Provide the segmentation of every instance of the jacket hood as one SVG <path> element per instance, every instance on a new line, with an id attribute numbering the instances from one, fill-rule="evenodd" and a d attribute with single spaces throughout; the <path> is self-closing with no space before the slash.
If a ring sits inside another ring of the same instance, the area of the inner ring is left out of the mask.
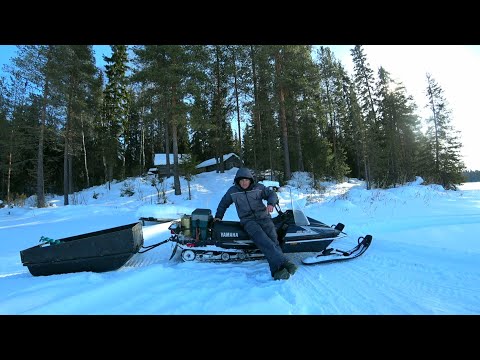
<path id="1" fill-rule="evenodd" d="M 248 168 L 239 168 L 234 179 L 234 183 L 238 185 L 239 185 L 239 180 L 243 178 L 247 178 L 251 180 L 251 185 L 255 184 L 254 183 L 254 180 L 253 176 L 251 172 Z"/>

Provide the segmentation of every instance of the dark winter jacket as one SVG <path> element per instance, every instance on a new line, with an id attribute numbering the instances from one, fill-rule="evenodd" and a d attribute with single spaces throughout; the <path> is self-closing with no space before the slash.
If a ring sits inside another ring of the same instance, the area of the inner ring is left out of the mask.
<path id="1" fill-rule="evenodd" d="M 235 204 L 238 216 L 242 222 L 249 220 L 262 219 L 269 218 L 270 216 L 263 201 L 261 200 L 266 200 L 268 205 L 274 206 L 278 202 L 278 198 L 275 192 L 261 184 L 254 184 L 254 179 L 249 169 L 245 168 L 240 168 L 237 172 L 234 181 L 234 185 L 229 188 L 221 200 L 216 211 L 215 218 L 222 219 L 228 207 L 233 203 Z M 248 178 L 252 181 L 250 185 L 245 191 L 239 184 L 239 180 L 243 178 Z"/>

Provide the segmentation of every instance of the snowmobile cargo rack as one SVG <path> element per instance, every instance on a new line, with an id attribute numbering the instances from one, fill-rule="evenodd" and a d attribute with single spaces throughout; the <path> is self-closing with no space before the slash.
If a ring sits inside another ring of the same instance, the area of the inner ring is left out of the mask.
<path id="1" fill-rule="evenodd" d="M 129 224 L 93 232 L 69 237 L 55 240 L 49 244 L 43 243 L 19 252 L 23 266 L 27 266 L 31 274 L 35 276 L 80 272 L 84 271 L 101 272 L 116 270 L 125 264 L 143 245 L 144 240 L 141 221 Z"/>

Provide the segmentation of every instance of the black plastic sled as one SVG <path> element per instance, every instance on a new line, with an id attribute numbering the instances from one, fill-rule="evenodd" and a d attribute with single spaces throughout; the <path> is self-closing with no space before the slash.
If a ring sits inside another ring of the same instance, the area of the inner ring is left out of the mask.
<path id="1" fill-rule="evenodd" d="M 178 221 L 174 221 L 169 227 L 172 236 L 161 243 L 152 245 L 153 247 L 169 241 L 176 243 L 170 259 L 174 256 L 177 251 L 181 250 L 181 258 L 185 261 L 242 261 L 263 258 L 262 254 L 238 221 L 220 221 L 214 222 L 210 209 L 197 209 L 190 215 L 185 215 Z M 332 243 L 349 236 L 344 232 L 344 224 L 340 223 L 331 226 L 307 216 L 301 210 L 290 210 L 282 211 L 277 207 L 278 215 L 272 219 L 277 231 L 279 242 L 284 253 L 302 253 L 311 252 L 318 253 L 302 260 L 304 264 L 309 265 L 337 261 L 348 260 L 359 256 L 365 252 L 372 240 L 371 235 L 357 237 L 357 244 L 351 249 L 347 251 L 329 247 Z"/>
<path id="2" fill-rule="evenodd" d="M 87 271 L 96 272 L 104 272 L 120 269 L 143 245 L 143 239 L 142 222 L 130 224 L 56 240 L 50 243 L 45 243 L 20 251 L 21 263 L 27 267 L 32 275 L 39 276 Z"/>

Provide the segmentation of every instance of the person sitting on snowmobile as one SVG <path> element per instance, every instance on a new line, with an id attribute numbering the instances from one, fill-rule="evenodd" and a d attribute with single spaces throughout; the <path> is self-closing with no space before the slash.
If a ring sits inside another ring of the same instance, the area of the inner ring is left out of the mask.
<path id="1" fill-rule="evenodd" d="M 229 188 L 220 201 L 214 217 L 214 221 L 221 221 L 228 207 L 233 203 L 235 204 L 240 223 L 266 258 L 268 262 L 272 276 L 276 280 L 287 279 L 296 272 L 297 266 L 286 258 L 279 244 L 275 226 L 270 215 L 278 201 L 277 193 L 261 184 L 255 183 L 251 171 L 246 168 L 239 168 L 234 179 L 234 185 Z M 267 201 L 266 208 L 263 200 Z"/>

